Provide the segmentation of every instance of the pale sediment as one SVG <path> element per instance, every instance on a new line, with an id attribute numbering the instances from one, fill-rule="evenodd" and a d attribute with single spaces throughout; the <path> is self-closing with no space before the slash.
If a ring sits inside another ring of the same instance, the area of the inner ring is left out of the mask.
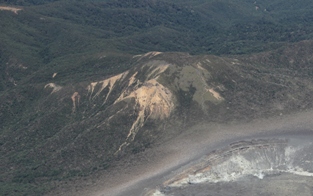
<path id="1" fill-rule="evenodd" d="M 313 149 L 313 146 L 311 142 L 304 142 L 300 145 L 291 144 L 289 140 L 275 139 L 263 139 L 261 140 L 243 141 L 234 143 L 223 149 L 214 151 L 203 157 L 193 165 L 184 169 L 172 178 L 166 181 L 157 189 L 149 192 L 144 195 L 148 196 L 161 195 L 163 196 L 181 194 L 200 194 L 200 192 L 193 192 L 195 186 L 201 186 L 203 190 L 207 184 L 209 188 L 211 184 L 222 183 L 224 187 L 231 186 L 235 186 L 231 183 L 244 181 L 253 177 L 261 180 L 269 176 L 285 174 L 297 175 L 303 178 L 300 185 L 313 182 L 313 168 L 312 170 L 313 157 L 311 153 Z M 296 182 L 294 186 L 299 186 Z M 234 192 L 239 191 L 234 188 Z"/>

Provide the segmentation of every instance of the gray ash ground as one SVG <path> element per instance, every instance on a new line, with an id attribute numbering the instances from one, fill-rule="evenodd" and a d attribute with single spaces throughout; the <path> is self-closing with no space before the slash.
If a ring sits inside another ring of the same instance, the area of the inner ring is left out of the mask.
<path id="1" fill-rule="evenodd" d="M 270 175 L 260 179 L 254 177 L 248 176 L 239 180 L 231 182 L 207 183 L 189 186 L 174 190 L 165 194 L 165 195 L 178 196 L 236 196 L 234 195 L 243 196 L 250 196 L 254 195 L 267 196 L 271 196 L 275 195 L 280 196 L 309 196 L 313 195 L 313 181 L 312 177 L 308 177 L 302 176 L 286 173 L 282 173 L 278 175 Z"/>
<path id="2" fill-rule="evenodd" d="M 146 196 L 206 196 L 211 196 L 256 195 L 278 195 L 280 196 L 299 195 L 303 196 L 308 195 L 313 195 L 313 150 L 312 137 L 299 137 L 296 136 L 285 139 L 262 139 L 241 141 L 233 143 L 222 149 L 218 149 L 204 156 L 200 159 L 191 164 L 178 170 L 175 175 L 165 181 L 154 189 L 148 191 L 142 194 Z"/>

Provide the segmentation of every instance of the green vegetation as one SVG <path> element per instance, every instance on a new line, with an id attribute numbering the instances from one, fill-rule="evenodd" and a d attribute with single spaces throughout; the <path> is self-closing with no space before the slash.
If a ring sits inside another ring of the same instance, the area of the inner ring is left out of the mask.
<path id="1" fill-rule="evenodd" d="M 108 168 L 114 158 L 114 150 L 126 137 L 132 123 L 136 118 L 133 108 L 127 108 L 126 103 L 120 103 L 114 108 L 107 109 L 109 103 L 103 104 L 103 98 L 91 99 L 85 87 L 87 83 L 100 80 L 127 70 L 137 64 L 134 55 L 151 51 L 176 52 L 187 52 L 193 54 L 205 54 L 230 55 L 249 54 L 276 49 L 294 42 L 313 39 L 313 0 L 264 0 L 255 2 L 248 0 L 114 0 L 0 0 L 0 6 L 17 6 L 23 9 L 17 13 L 0 10 L 0 140 L 1 155 L 0 195 L 41 195 L 52 187 L 51 182 L 67 179 L 77 176 L 84 176 L 96 171 Z M 311 76 L 313 71 L 303 63 L 313 63 L 309 60 L 303 62 L 291 52 L 280 50 L 251 60 L 249 56 L 245 61 L 253 64 L 255 59 L 260 60 L 260 67 L 265 65 L 279 69 L 287 68 L 300 78 L 304 75 Z M 197 113 L 199 109 L 192 100 L 195 88 L 191 85 L 188 91 L 178 90 L 178 101 L 184 109 L 180 113 L 187 116 L 191 111 Z M 145 132 L 139 134 L 139 139 L 145 142 L 134 144 L 133 153 L 137 153 L 152 143 L 149 127 L 158 126 L 153 122 L 148 122 Z M 82 95 L 79 112 L 73 113 L 71 96 L 76 90 Z M 226 81 L 224 76 L 232 72 L 221 65 L 214 67 L 217 76 L 216 81 Z M 124 108 L 122 115 L 111 118 L 110 125 L 100 130 L 95 126 Z M 51 82 L 63 87 L 60 94 L 51 94 L 51 88 L 44 89 L 45 85 Z M 168 56 L 168 62 L 186 64 L 184 55 Z M 247 103 L 254 99 L 260 102 L 267 97 L 255 97 L 258 91 L 254 91 L 245 98 Z M 233 82 L 227 80 L 224 86 L 233 90 L 233 94 L 237 93 Z M 250 83 L 257 87 L 261 80 L 239 79 L 246 83 Z M 271 97 L 285 96 L 275 94 L 278 88 L 269 86 Z M 208 103 L 208 107 L 217 112 L 223 111 L 215 105 Z M 303 58 L 310 55 L 311 49 L 307 47 L 306 52 L 300 52 Z M 297 82 L 284 83 L 296 88 L 303 83 Z M 293 59 L 295 63 L 291 65 L 291 59 L 281 59 L 281 53 Z M 123 84 L 114 89 L 113 93 L 116 97 L 119 90 L 123 88 Z M 305 68 L 306 73 L 298 71 L 298 65 Z M 245 108 L 241 105 L 235 105 L 235 100 L 232 107 Z M 169 76 L 168 85 L 173 85 Z M 248 66 L 247 70 L 257 71 Z M 299 95 L 299 100 L 306 96 Z M 220 117 L 212 115 L 211 119 Z M 234 73 L 232 77 L 240 77 Z M 141 72 L 141 78 L 146 72 Z M 252 104 L 250 108 L 258 107 Z M 57 77 L 52 77 L 55 72 Z"/>
<path id="2" fill-rule="evenodd" d="M 295 3 L 291 1 L 263 1 L 255 3 L 251 1 L 230 1 L 226 0 L 218 1 L 175 1 L 171 2 L 142 0 L 123 1 L 119 0 L 101 1 L 76 1 L 72 0 L 62 1 L 23 1 L 1 1 L 2 4 L 25 5 L 18 15 L 5 11 L 0 11 L 1 25 L 0 33 L 1 45 L 0 55 L 1 69 L 1 89 L 8 85 L 5 81 L 9 76 L 19 81 L 31 73 L 41 70 L 51 69 L 57 66 L 68 67 L 79 66 L 85 66 L 88 58 L 91 66 L 98 58 L 93 54 L 118 53 L 125 53 L 136 54 L 151 51 L 181 51 L 196 54 L 206 53 L 217 54 L 244 54 L 269 50 L 281 46 L 285 43 L 298 41 L 312 38 L 313 32 L 312 2 L 305 0 Z M 25 65 L 28 69 L 21 73 L 15 74 L 14 67 L 6 68 L 4 64 L 11 61 L 16 61 Z M 6 74 L 7 68 L 13 70 Z M 96 71 L 90 68 L 90 72 Z"/>

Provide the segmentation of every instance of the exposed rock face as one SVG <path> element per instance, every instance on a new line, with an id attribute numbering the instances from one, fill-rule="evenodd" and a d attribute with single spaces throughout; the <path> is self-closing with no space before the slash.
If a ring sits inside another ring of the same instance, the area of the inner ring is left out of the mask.
<path id="1" fill-rule="evenodd" d="M 10 11 L 16 13 L 14 14 L 19 14 L 17 13 L 23 9 L 19 8 L 5 6 L 0 6 L 0 11 L 4 10 L 5 11 Z"/>
<path id="2" fill-rule="evenodd" d="M 113 87 L 117 81 L 123 78 L 127 73 L 124 73 L 117 75 L 110 78 L 102 81 L 96 82 L 91 83 L 87 88 L 91 98 L 93 99 L 98 96 L 99 96 L 102 91 L 106 88 L 108 87 L 109 88 L 109 92 L 106 95 L 104 102 L 105 103 L 111 92 Z M 98 87 L 99 89 L 94 95 L 94 91 L 95 87 Z"/>
<path id="3" fill-rule="evenodd" d="M 46 89 L 47 88 L 52 88 L 51 94 L 56 92 L 62 89 L 62 87 L 58 85 L 57 85 L 54 83 L 48 83 L 50 84 L 46 84 L 44 88 Z"/>
<path id="4" fill-rule="evenodd" d="M 76 112 L 76 109 L 79 105 L 80 100 L 80 96 L 78 92 L 74 92 L 71 98 L 73 103 L 72 113 L 73 111 L 73 113 Z"/>
<path id="5" fill-rule="evenodd" d="M 87 88 L 90 99 L 101 96 L 104 98 L 103 105 L 110 99 L 115 101 L 112 104 L 113 107 L 120 102 L 125 102 L 132 99 L 134 100 L 133 108 L 136 113 L 137 117 L 130 128 L 126 138 L 115 153 L 116 154 L 133 141 L 140 128 L 142 128 L 148 119 L 157 120 L 163 120 L 169 117 L 174 109 L 174 99 L 170 90 L 157 81 L 158 77 L 167 69 L 169 65 L 158 64 L 150 66 L 145 64 L 141 69 L 149 69 L 144 74 L 144 79 L 137 78 L 138 71 L 133 72 L 129 71 L 125 72 L 102 81 L 91 83 Z M 120 92 L 116 93 L 111 99 L 110 95 L 114 88 L 120 89 Z M 159 53 L 149 53 L 142 56 L 144 57 L 149 56 L 149 58 L 158 54 Z M 94 89 L 98 89 L 96 93 Z"/>

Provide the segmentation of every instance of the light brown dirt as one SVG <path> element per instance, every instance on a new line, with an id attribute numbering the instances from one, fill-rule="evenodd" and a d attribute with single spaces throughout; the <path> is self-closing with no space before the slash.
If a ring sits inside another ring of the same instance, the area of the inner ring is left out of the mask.
<path id="1" fill-rule="evenodd" d="M 15 14 L 19 14 L 17 13 L 23 9 L 20 8 L 11 7 L 5 6 L 0 6 L 0 10 L 9 11 L 11 11 L 15 13 Z"/>

